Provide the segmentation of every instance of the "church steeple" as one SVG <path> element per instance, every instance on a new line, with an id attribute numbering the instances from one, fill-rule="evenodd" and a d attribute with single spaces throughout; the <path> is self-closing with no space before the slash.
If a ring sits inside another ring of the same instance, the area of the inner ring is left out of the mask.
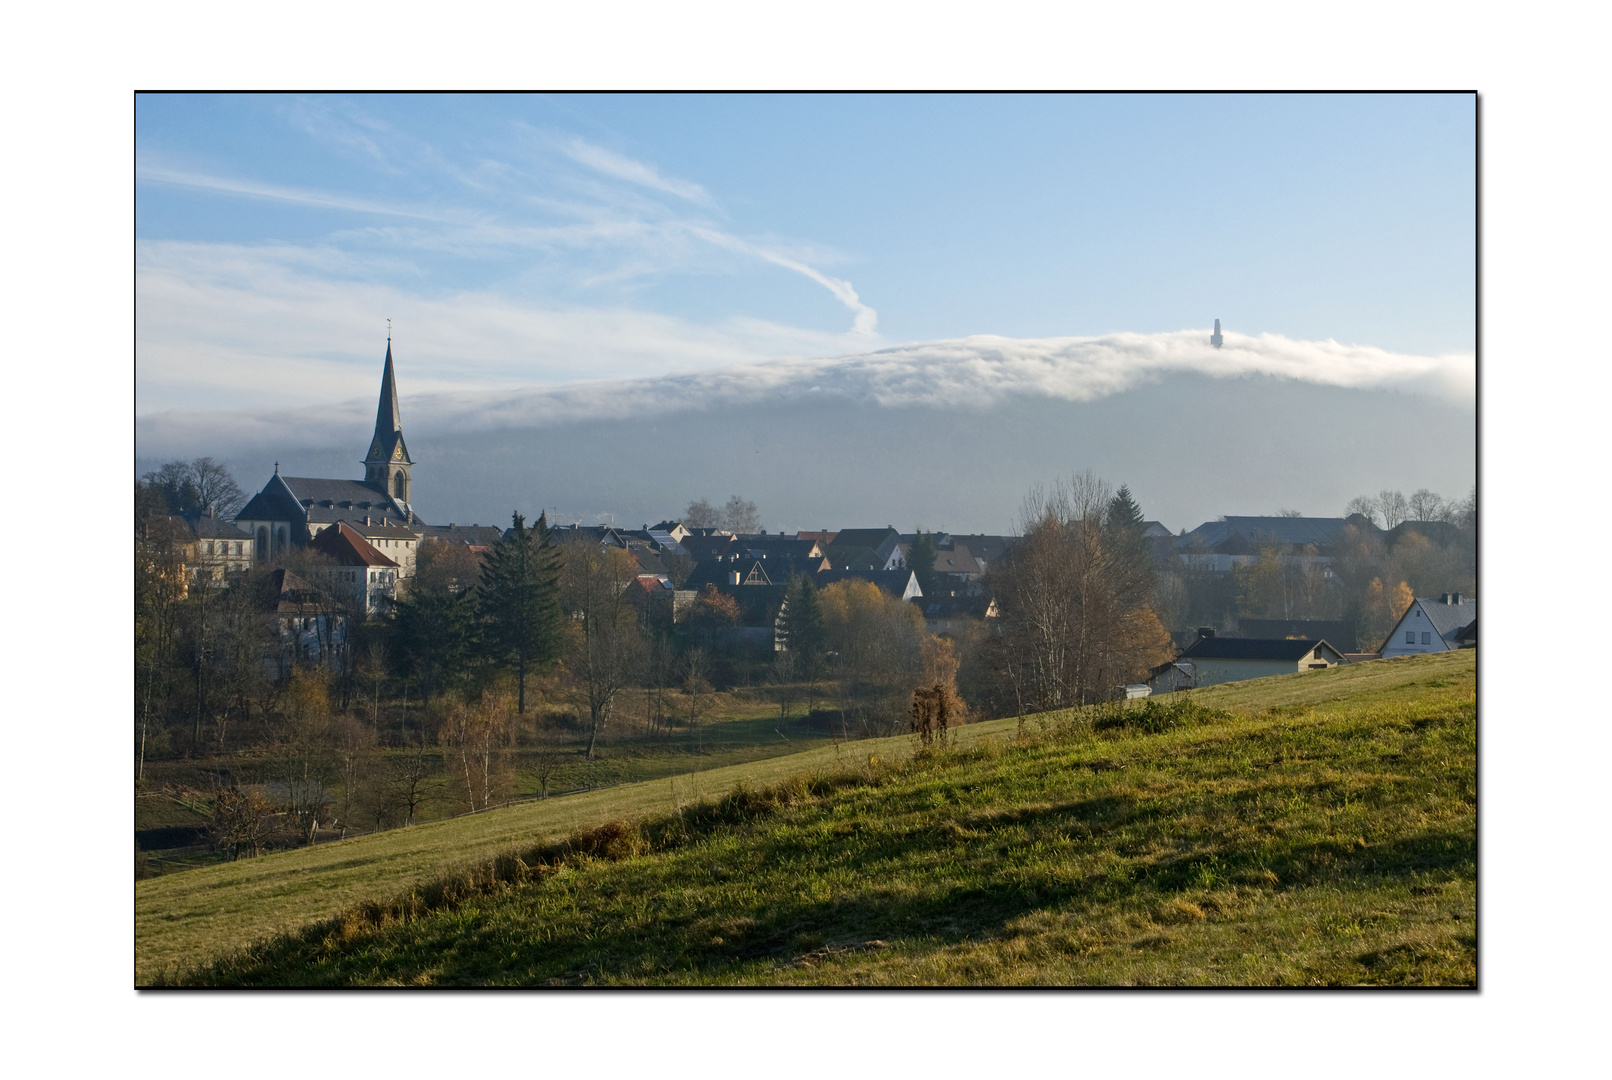
<path id="1" fill-rule="evenodd" d="M 365 459 L 365 483 L 389 495 L 408 512 L 412 493 L 410 471 L 412 462 L 402 438 L 399 406 L 391 344 L 389 335 L 374 435 Z"/>

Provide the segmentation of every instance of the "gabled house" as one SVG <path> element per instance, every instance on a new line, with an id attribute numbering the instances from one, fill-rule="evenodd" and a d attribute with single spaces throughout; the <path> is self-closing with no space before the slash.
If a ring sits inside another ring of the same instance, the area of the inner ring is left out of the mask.
<path id="1" fill-rule="evenodd" d="M 942 580 L 958 584 L 967 584 L 978 580 L 984 572 L 979 562 L 965 545 L 954 543 L 951 548 L 937 550 L 934 565 L 934 572 Z"/>
<path id="2" fill-rule="evenodd" d="M 1148 682 L 1151 693 L 1165 693 L 1280 674 L 1299 673 L 1341 665 L 1348 662 L 1342 652 L 1323 640 L 1228 638 L 1212 635 L 1200 638 L 1171 661 L 1152 669 Z"/>
<path id="3" fill-rule="evenodd" d="M 1326 640 L 1347 654 L 1357 652 L 1357 636 L 1354 623 L 1348 620 L 1250 619 L 1239 619 L 1236 637 L 1253 638 L 1276 638 Z"/>
<path id="4" fill-rule="evenodd" d="M 1349 523 L 1346 519 L 1274 516 L 1228 516 L 1222 520 L 1204 523 L 1175 541 L 1177 548 L 1184 552 L 1200 552 L 1224 555 L 1257 555 L 1263 548 L 1272 547 L 1285 554 L 1299 554 L 1311 546 L 1324 554 L 1337 543 Z"/>
<path id="5" fill-rule="evenodd" d="M 1477 619 L 1477 600 L 1453 593 L 1427 598 L 1416 598 L 1384 641 L 1379 652 L 1383 658 L 1447 651 L 1462 648 L 1461 634 Z M 1474 645 L 1476 629 L 1472 625 L 1471 631 Z"/>
<path id="6" fill-rule="evenodd" d="M 995 599 L 984 596 L 950 596 L 935 598 L 921 596 L 911 601 L 923 612 L 927 632 L 942 637 L 952 637 L 983 621 L 997 618 L 999 614 Z"/>
<path id="7" fill-rule="evenodd" d="M 819 543 L 825 550 L 834 543 L 838 533 L 832 530 L 823 529 L 814 531 L 801 530 L 796 533 L 796 538 L 803 540 L 813 540 Z"/>
<path id="8" fill-rule="evenodd" d="M 888 594 L 904 601 L 910 601 L 923 595 L 914 572 L 908 569 L 882 570 L 854 570 L 834 569 L 821 571 L 814 575 L 814 582 L 820 589 L 839 581 L 854 580 L 871 582 Z"/>
<path id="9" fill-rule="evenodd" d="M 579 524 L 553 526 L 552 530 L 556 544 L 588 542 L 594 543 L 603 548 L 614 548 L 625 549 L 629 547 L 628 540 L 612 527 L 603 525 L 586 526 Z"/>
<path id="10" fill-rule="evenodd" d="M 903 565 L 900 546 L 900 535 L 892 526 L 881 529 L 842 529 L 824 552 L 835 570 L 849 569 L 887 571 L 898 569 Z"/>
<path id="11" fill-rule="evenodd" d="M 322 569 L 323 575 L 328 578 L 331 589 L 344 597 L 354 610 L 369 615 L 378 614 L 397 595 L 398 564 L 374 547 L 345 522 L 339 522 L 332 527 L 324 530 L 307 545 L 308 549 L 329 557 L 335 564 Z"/>
<path id="12" fill-rule="evenodd" d="M 432 541 L 466 546 L 481 553 L 485 553 L 502 540 L 506 530 L 496 526 L 464 525 L 450 523 L 445 526 L 418 525 L 422 541 Z"/>
<path id="13" fill-rule="evenodd" d="M 708 560 L 697 564 L 681 587 L 686 590 L 699 590 L 710 584 L 719 587 L 732 587 L 783 584 L 783 582 L 774 582 L 761 561 L 752 559 Z"/>
<path id="14" fill-rule="evenodd" d="M 275 679 L 284 678 L 297 662 L 327 665 L 336 662 L 347 643 L 348 621 L 337 609 L 327 592 L 289 570 L 280 567 L 255 582 L 255 603 L 277 641 L 272 655 L 265 657 L 265 675 Z"/>
<path id="15" fill-rule="evenodd" d="M 990 567 L 1001 561 L 1016 541 L 1017 537 L 990 534 L 952 534 L 949 538 L 949 543 L 953 548 L 960 546 L 966 548 L 978 564 L 982 574 L 989 571 Z"/>
<path id="16" fill-rule="evenodd" d="M 177 515 L 174 520 L 182 523 L 190 538 L 188 566 L 192 580 L 197 574 L 207 573 L 215 580 L 222 580 L 231 574 L 250 571 L 254 562 L 254 548 L 252 536 L 233 523 L 216 516 L 210 508 L 206 511 L 193 511 Z"/>
<path id="17" fill-rule="evenodd" d="M 679 543 L 690 535 L 690 530 L 680 521 L 667 520 L 646 528 L 651 532 L 664 532 L 675 542 Z"/>

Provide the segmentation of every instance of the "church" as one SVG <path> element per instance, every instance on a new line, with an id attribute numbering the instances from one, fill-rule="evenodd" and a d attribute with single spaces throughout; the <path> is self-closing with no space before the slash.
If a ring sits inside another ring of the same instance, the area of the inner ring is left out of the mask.
<path id="1" fill-rule="evenodd" d="M 373 439 L 363 460 L 364 480 L 282 476 L 276 463 L 274 476 L 236 515 L 235 524 L 254 538 L 255 563 L 263 565 L 292 547 L 305 547 L 329 529 L 332 541 L 339 534 L 342 542 L 316 545 L 321 551 L 328 547 L 339 556 L 349 554 L 360 564 L 371 568 L 395 565 L 395 579 L 412 577 L 419 541 L 431 531 L 412 511 L 412 463 L 403 438 L 391 342 L 389 337 Z"/>

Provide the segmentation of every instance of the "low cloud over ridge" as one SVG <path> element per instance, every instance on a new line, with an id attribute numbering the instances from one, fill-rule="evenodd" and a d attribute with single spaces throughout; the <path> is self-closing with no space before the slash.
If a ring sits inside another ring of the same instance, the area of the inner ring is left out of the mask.
<path id="1" fill-rule="evenodd" d="M 1207 328 L 1155 334 L 1120 333 L 1094 337 L 1019 339 L 985 335 L 915 344 L 829 359 L 787 359 L 660 376 L 580 382 L 502 391 L 444 391 L 410 394 L 406 364 L 400 372 L 406 430 L 436 433 L 494 428 L 541 428 L 591 420 L 639 418 L 714 408 L 840 398 L 894 408 L 980 409 L 1022 396 L 1091 402 L 1181 373 L 1223 378 L 1267 376 L 1347 389 L 1391 389 L 1428 395 L 1459 405 L 1475 400 L 1475 360 L 1469 355 L 1426 357 L 1391 353 L 1370 346 L 1295 340 L 1272 334 L 1250 336 L 1227 332 L 1223 349 L 1210 347 Z M 225 412 L 164 411 L 139 417 L 137 424 L 140 457 L 205 452 L 209 439 L 229 444 L 211 452 L 270 445 L 332 445 L 362 435 L 372 421 L 373 400 L 358 400 L 324 409 L 284 409 Z"/>

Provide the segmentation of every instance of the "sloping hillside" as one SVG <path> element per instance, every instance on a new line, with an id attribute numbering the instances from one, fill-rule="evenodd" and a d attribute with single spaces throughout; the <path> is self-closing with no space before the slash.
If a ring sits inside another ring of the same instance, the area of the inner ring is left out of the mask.
<path id="1" fill-rule="evenodd" d="M 912 739 L 851 744 L 837 766 L 832 751 L 773 760 L 736 795 L 675 813 L 667 782 L 597 793 L 613 802 L 564 808 L 572 828 L 642 816 L 560 844 L 559 802 L 441 823 L 457 831 L 379 850 L 354 842 L 345 862 L 324 849 L 255 860 L 251 882 L 224 879 L 181 896 L 139 894 L 140 929 L 164 925 L 164 913 L 230 905 L 238 930 L 214 940 L 192 931 L 186 949 L 142 946 L 160 960 L 216 956 L 272 929 L 305 928 L 179 980 L 250 985 L 627 983 L 632 984 L 1475 984 L 1476 974 L 1475 654 L 1461 653 L 1356 666 L 1215 688 L 1178 704 L 1035 717 L 966 728 L 961 749 L 908 761 Z M 745 774 L 703 774 L 706 792 L 720 793 Z M 445 874 L 446 863 L 482 857 L 480 873 Z M 285 905 L 276 928 L 263 907 L 276 894 Z M 189 886 L 203 870 L 170 879 Z"/>

